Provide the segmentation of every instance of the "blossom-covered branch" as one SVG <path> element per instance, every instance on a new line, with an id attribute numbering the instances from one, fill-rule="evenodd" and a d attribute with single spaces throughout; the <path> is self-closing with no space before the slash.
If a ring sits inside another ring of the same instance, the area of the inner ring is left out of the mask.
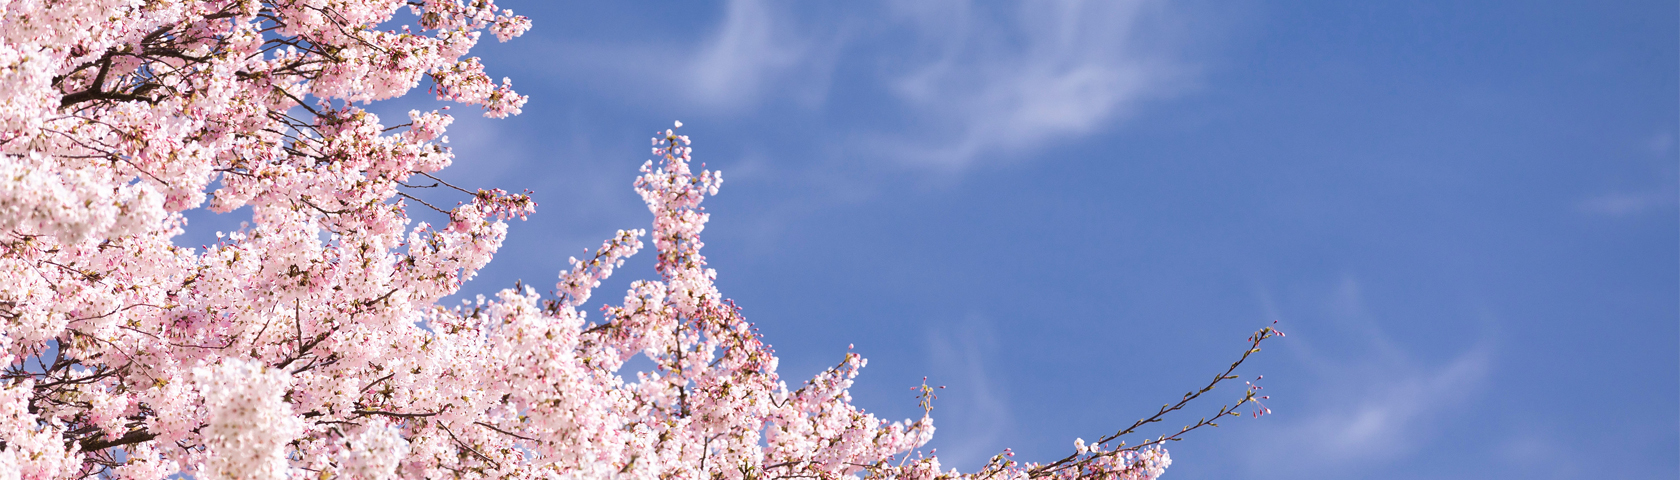
<path id="1" fill-rule="evenodd" d="M 444 109 L 411 112 L 395 127 L 357 105 L 399 97 L 423 85 L 440 100 L 479 106 L 490 118 L 518 114 L 526 99 L 467 54 L 485 30 L 504 41 L 522 34 L 531 23 L 488 0 L 0 0 L 0 351 L 0 479 L 115 478 L 673 478 L 677 479 L 1059 477 L 1153 478 L 1171 461 L 1158 445 L 1178 434 L 1130 447 L 1097 447 L 1045 466 L 997 460 L 975 475 L 942 469 L 936 457 L 915 453 L 935 432 L 929 415 L 890 423 L 853 405 L 848 391 L 866 360 L 850 351 L 833 367 L 792 386 L 778 374 L 775 354 L 716 283 L 703 253 L 704 199 L 719 192 L 721 173 L 693 168 L 690 139 L 673 129 L 660 132 L 634 186 L 653 214 L 651 229 L 622 230 L 560 275 L 551 299 L 524 285 L 446 309 L 438 304 L 489 262 L 507 234 L 507 223 L 537 207 L 528 195 L 451 185 L 433 174 L 455 162 L 444 135 L 453 118 Z M 623 298 L 590 319 L 583 308 L 604 280 L 642 247 L 646 235 L 656 249 L 658 278 L 633 282 Z M 250 210 L 250 224 L 198 249 L 174 244 L 192 209 Z M 414 221 L 407 210 L 414 205 L 444 214 L 442 226 Z M 440 186 L 458 205 L 422 200 L 418 190 Z M 654 365 L 626 379 L 625 363 L 639 354 Z M 1150 419 L 1176 411 L 1201 392 Z"/>

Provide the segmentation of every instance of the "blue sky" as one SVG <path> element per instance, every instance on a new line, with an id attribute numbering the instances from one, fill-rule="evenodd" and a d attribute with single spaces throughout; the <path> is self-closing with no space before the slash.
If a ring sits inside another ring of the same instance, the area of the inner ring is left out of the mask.
<path id="1" fill-rule="evenodd" d="M 460 117 L 449 134 L 459 158 L 445 176 L 466 185 L 534 191 L 540 206 L 468 291 L 491 292 L 516 281 L 549 286 L 569 255 L 651 219 L 630 187 L 652 132 L 682 119 L 700 160 L 726 173 L 704 238 L 722 290 L 740 304 L 780 354 L 783 377 L 800 379 L 838 361 L 849 345 L 871 360 L 853 394 L 856 402 L 891 419 L 919 414 L 911 389 L 925 376 L 939 386 L 934 446 L 946 463 L 968 471 L 1005 446 L 1034 461 L 1069 453 L 1073 439 L 1111 432 L 1200 384 L 1239 354 L 1247 334 L 1275 320 L 1286 333 L 1240 373 L 1263 374 L 1274 415 L 1236 420 L 1173 445 L 1172 478 L 1674 478 L 1680 467 L 1680 273 L 1676 137 L 1680 124 L 1680 13 L 1673 2 L 963 2 L 503 2 L 536 23 L 529 35 L 478 49 L 492 72 L 532 97 L 522 116 L 504 121 Z M 654 276 L 647 256 L 633 260 L 596 300 L 614 299 L 630 279 Z M 375 107 L 392 115 L 432 103 L 416 97 Z M 1242 392 L 1224 388 L 1204 412 Z M 1172 418 L 1155 435 L 1196 419 Z"/>

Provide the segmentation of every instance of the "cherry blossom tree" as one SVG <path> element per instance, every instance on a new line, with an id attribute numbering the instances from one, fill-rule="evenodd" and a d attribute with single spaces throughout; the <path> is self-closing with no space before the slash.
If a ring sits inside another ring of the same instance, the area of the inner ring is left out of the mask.
<path id="1" fill-rule="evenodd" d="M 1231 379 L 1240 359 L 1204 388 L 1115 434 L 1075 444 L 1070 456 L 1050 463 L 1016 463 L 1006 451 L 975 473 L 942 469 L 936 457 L 915 453 L 934 433 L 930 417 L 889 423 L 852 405 L 847 390 L 866 361 L 850 352 L 833 368 L 791 386 L 777 374 L 777 359 L 737 307 L 717 291 L 699 239 L 708 217 L 700 204 L 722 184 L 719 172 L 693 170 L 688 137 L 661 131 L 635 185 L 653 216 L 651 231 L 623 230 L 561 275 L 551 299 L 523 286 L 450 309 L 438 305 L 491 260 L 512 221 L 536 207 L 527 195 L 452 186 L 433 175 L 455 161 L 442 136 L 453 118 L 443 111 L 413 112 L 395 125 L 357 106 L 401 96 L 423 84 L 440 100 L 479 106 L 489 118 L 518 114 L 526 99 L 505 79 L 495 83 L 468 52 L 486 31 L 503 41 L 523 34 L 531 22 L 486 0 L 0 0 L 0 341 L 6 366 L 0 381 L 0 479 L 115 478 L 694 478 L 1156 478 L 1171 462 L 1161 445 L 1257 401 L 1252 384 L 1239 401 L 1178 432 L 1129 444 L 1121 440 Z M 634 282 L 623 299 L 592 320 L 581 308 L 604 279 L 644 246 L 645 236 L 657 252 L 657 279 Z M 191 208 L 226 212 L 247 206 L 250 225 L 200 249 L 175 245 Z M 446 210 L 415 197 L 412 189 L 434 186 L 457 190 L 462 203 Z M 410 219 L 409 209 L 437 210 L 448 218 L 441 226 Z M 625 362 L 639 353 L 654 363 L 648 372 L 623 372 Z M 1242 360 L 1277 332 L 1256 331 Z"/>

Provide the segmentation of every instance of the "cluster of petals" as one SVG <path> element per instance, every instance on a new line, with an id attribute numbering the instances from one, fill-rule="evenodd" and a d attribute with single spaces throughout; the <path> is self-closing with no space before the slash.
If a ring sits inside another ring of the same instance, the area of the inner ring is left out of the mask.
<path id="1" fill-rule="evenodd" d="M 485 0 L 0 0 L 0 353 L 0 480 L 96 478 L 639 478 L 654 479 L 883 478 L 932 479 L 975 475 L 942 469 L 936 457 L 913 454 L 934 432 L 930 418 L 889 422 L 852 405 L 848 390 L 866 361 L 849 352 L 832 368 L 791 386 L 778 375 L 776 355 L 735 305 L 720 294 L 702 251 L 703 199 L 718 192 L 722 174 L 693 168 L 688 137 L 661 131 L 634 187 L 653 214 L 651 230 L 622 230 L 585 259 L 573 258 L 550 299 L 523 285 L 448 308 L 439 305 L 489 262 L 507 235 L 507 222 L 536 208 L 528 194 L 456 188 L 432 175 L 455 162 L 444 135 L 453 118 L 443 111 L 411 112 L 397 126 L 356 105 L 399 97 L 425 84 L 438 99 L 478 106 L 491 118 L 518 114 L 526 99 L 467 54 L 485 30 L 504 41 L 526 32 L 531 22 Z M 597 287 L 643 245 L 645 235 L 657 252 L 657 278 L 634 282 L 621 300 L 589 319 L 583 307 Z M 189 209 L 249 212 L 250 222 L 204 247 L 177 246 Z M 1170 462 L 1161 450 L 1109 454 L 1082 473 L 1111 478 L 1154 478 Z M 1002 462 L 986 474 L 1000 479 L 1033 477 L 1031 466 Z M 459 195 L 446 209 L 420 197 L 428 186 Z M 410 218 L 416 208 L 441 213 L 437 226 Z M 652 362 L 645 372 L 624 370 L 636 355 Z"/>

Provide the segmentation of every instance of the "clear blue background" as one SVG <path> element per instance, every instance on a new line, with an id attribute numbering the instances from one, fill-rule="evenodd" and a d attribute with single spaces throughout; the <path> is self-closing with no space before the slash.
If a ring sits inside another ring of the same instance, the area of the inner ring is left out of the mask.
<path id="1" fill-rule="evenodd" d="M 935 447 L 946 464 L 967 471 L 1007 446 L 1027 460 L 1050 460 L 1148 413 L 1208 379 L 1241 352 L 1245 335 L 1276 320 L 1286 333 L 1239 373 L 1261 375 L 1275 415 L 1236 420 L 1173 445 L 1169 478 L 1674 478 L 1680 471 L 1680 276 L 1676 141 L 1680 99 L 1680 14 L 1674 2 L 960 2 L 680 2 L 647 4 L 502 0 L 536 23 L 529 35 L 478 49 L 495 76 L 508 76 L 532 100 L 517 119 L 484 121 L 463 108 L 450 136 L 459 158 L 446 176 L 465 185 L 534 191 L 540 206 L 468 292 L 492 292 L 516 281 L 547 287 L 570 256 L 624 228 L 644 228 L 651 219 L 630 186 L 653 132 L 682 119 L 700 160 L 726 173 L 704 238 L 722 290 L 742 306 L 780 355 L 782 375 L 794 383 L 839 360 L 849 345 L 871 360 L 853 394 L 858 404 L 892 419 L 920 415 L 911 389 L 926 375 L 937 386 Z M 1147 433 L 1168 433 L 1240 395 L 1240 384 Z M 628 280 L 655 276 L 644 254 L 594 298 L 616 301 Z M 375 107 L 392 119 L 432 102 L 415 97 Z"/>

